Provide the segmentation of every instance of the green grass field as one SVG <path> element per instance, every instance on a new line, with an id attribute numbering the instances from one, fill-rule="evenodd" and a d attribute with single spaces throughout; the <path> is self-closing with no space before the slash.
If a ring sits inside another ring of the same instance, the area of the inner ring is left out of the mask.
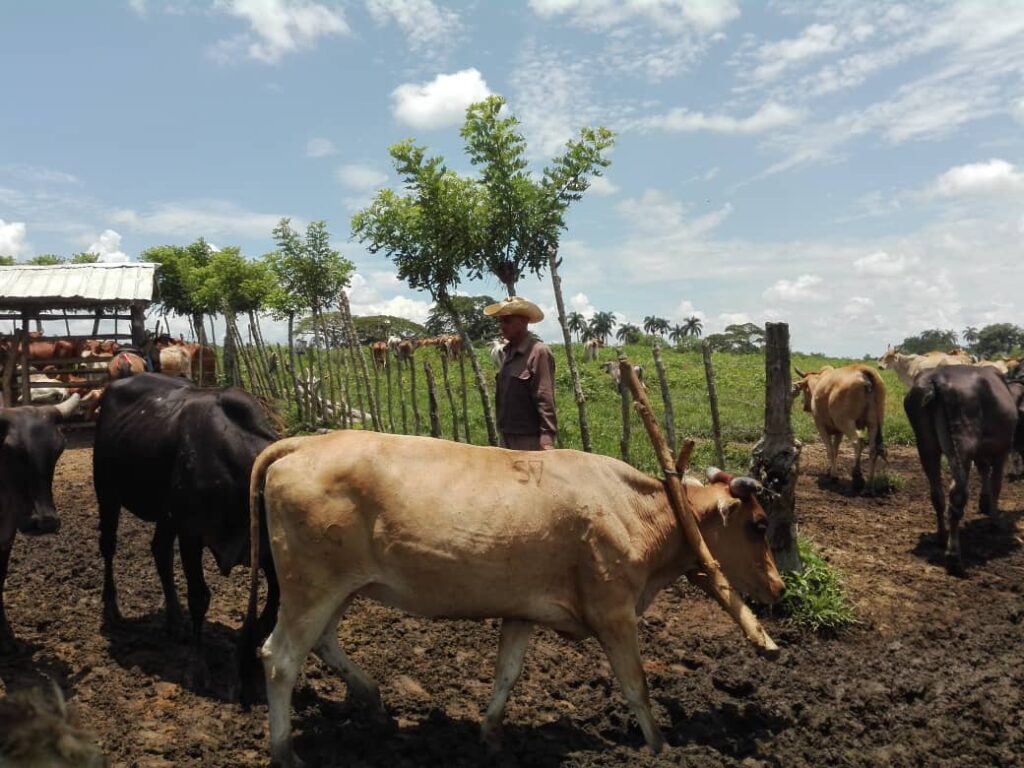
<path id="1" fill-rule="evenodd" d="M 716 353 L 713 358 L 718 391 L 726 470 L 747 470 L 751 446 L 759 437 L 763 427 L 765 372 L 763 355 Z M 698 352 L 679 352 L 666 346 L 662 352 L 674 411 L 677 440 L 692 438 L 698 443 L 691 464 L 701 468 L 715 463 L 711 414 L 702 359 Z M 601 367 L 604 362 L 616 360 L 615 349 L 602 349 L 597 362 L 583 362 L 581 344 L 576 346 L 594 448 L 599 453 L 619 457 L 622 419 L 619 394 Z M 551 345 L 556 358 L 557 405 L 560 428 L 560 447 L 582 448 L 576 406 L 563 345 Z M 451 412 L 443 387 L 441 362 L 435 349 L 425 347 L 417 351 L 417 400 L 421 418 L 420 433 L 429 434 L 427 388 L 422 362 L 430 361 L 437 381 L 440 419 L 444 438 L 452 438 Z M 884 433 L 886 444 L 912 444 L 913 435 L 902 408 L 904 388 L 892 371 L 881 371 L 888 390 Z M 631 362 L 644 366 L 651 401 L 661 419 L 663 404 L 651 347 L 642 344 L 626 346 L 625 351 Z M 639 416 L 631 415 L 630 462 L 647 472 L 658 472 L 653 453 Z M 466 359 L 471 438 L 473 443 L 486 444 L 487 438 L 480 400 L 473 382 L 471 366 Z M 806 443 L 819 441 L 810 415 L 802 411 L 802 400 L 794 402 L 793 425 L 797 438 Z M 807 372 L 828 364 L 840 366 L 857 360 L 795 354 L 792 362 Z M 478 348 L 478 358 L 493 395 L 494 368 L 485 348 Z M 457 409 L 461 411 L 459 367 L 453 363 L 450 376 Z M 401 419 L 394 368 L 392 407 L 397 431 L 401 431 Z M 413 424 L 408 369 L 403 372 L 410 432 Z M 385 376 L 379 374 L 384 425 L 388 424 Z M 359 407 L 354 391 L 354 381 L 350 381 L 353 405 Z"/>

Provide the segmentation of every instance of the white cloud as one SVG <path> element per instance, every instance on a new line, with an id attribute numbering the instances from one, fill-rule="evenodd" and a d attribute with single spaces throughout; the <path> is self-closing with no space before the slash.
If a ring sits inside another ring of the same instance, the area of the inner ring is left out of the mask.
<path id="1" fill-rule="evenodd" d="M 589 190 L 592 194 L 603 196 L 608 196 L 613 195 L 620 191 L 619 187 L 609 180 L 606 175 L 592 177 L 591 180 Z"/>
<path id="2" fill-rule="evenodd" d="M 308 140 L 306 148 L 306 157 L 312 158 L 316 158 L 328 156 L 336 154 L 336 146 L 328 139 L 320 137 L 315 137 Z"/>
<path id="3" fill-rule="evenodd" d="M 918 259 L 900 254 L 892 255 L 885 251 L 878 251 L 856 259 L 853 264 L 854 269 L 857 274 L 873 277 L 891 278 L 906 274 L 918 266 Z"/>
<path id="4" fill-rule="evenodd" d="M 585 293 L 579 292 L 570 298 L 569 302 L 571 310 L 578 312 L 588 318 L 592 317 L 596 310 Z"/>
<path id="5" fill-rule="evenodd" d="M 965 195 L 998 195 L 1024 191 L 1024 172 L 1008 162 L 1000 159 L 992 159 L 986 162 L 967 164 L 954 167 L 942 174 L 935 183 L 934 193 L 946 197 Z"/>
<path id="6" fill-rule="evenodd" d="M 574 23 L 588 28 L 605 29 L 613 28 L 634 20 L 643 21 L 657 30 L 678 32 L 691 29 L 707 32 L 717 31 L 741 15 L 737 3 L 732 0 L 709 1 L 705 0 L 530 0 L 530 8 L 544 19 L 567 14 Z"/>
<path id="7" fill-rule="evenodd" d="M 827 296 L 820 288 L 823 282 L 819 275 L 805 274 L 799 276 L 796 280 L 792 281 L 781 279 L 763 292 L 762 297 L 768 302 L 818 302 L 827 300 Z"/>
<path id="8" fill-rule="evenodd" d="M 664 115 L 650 117 L 643 120 L 642 124 L 647 127 L 672 132 L 693 132 L 704 131 L 732 135 L 749 135 L 768 131 L 792 125 L 801 121 L 804 113 L 774 102 L 767 102 L 754 113 L 744 119 L 725 115 L 706 114 L 702 112 L 693 112 L 684 108 L 676 108 Z"/>
<path id="9" fill-rule="evenodd" d="M 704 311 L 697 310 L 691 300 L 683 299 L 678 305 L 672 315 L 673 319 L 678 322 L 682 322 L 692 316 L 694 316 L 703 321 L 708 317 Z"/>
<path id="10" fill-rule="evenodd" d="M 432 129 L 461 124 L 464 118 L 466 108 L 472 103 L 482 100 L 491 94 L 479 70 L 471 68 L 451 74 L 440 74 L 433 81 L 417 84 L 409 83 L 398 86 L 392 93 L 393 113 L 397 120 L 414 128 Z"/>
<path id="11" fill-rule="evenodd" d="M 1013 115 L 1018 123 L 1024 124 L 1024 98 L 1020 98 L 1013 107 Z"/>
<path id="12" fill-rule="evenodd" d="M 24 222 L 6 222 L 0 218 L 0 255 L 18 257 L 28 252 L 28 244 L 26 240 L 27 229 Z"/>
<path id="13" fill-rule="evenodd" d="M 335 173 L 337 180 L 348 188 L 358 190 L 372 190 L 382 186 L 388 181 L 388 176 L 384 173 L 371 166 L 356 164 L 347 164 L 338 167 Z"/>
<path id="14" fill-rule="evenodd" d="M 422 53 L 435 53 L 440 49 L 446 49 L 452 44 L 461 27 L 458 14 L 447 8 L 440 8 L 430 0 L 366 0 L 367 9 L 378 25 L 394 21 L 406 36 L 412 49 Z"/>
<path id="15" fill-rule="evenodd" d="M 284 55 L 313 48 L 320 38 L 349 34 L 350 30 L 341 9 L 303 0 L 216 0 L 214 7 L 221 12 L 248 22 L 251 31 L 217 43 L 212 53 L 219 60 L 231 60 L 242 54 L 268 64 L 276 64 Z"/>
<path id="16" fill-rule="evenodd" d="M 122 235 L 111 229 L 106 229 L 86 248 L 87 252 L 97 254 L 100 262 L 125 262 L 129 261 L 129 257 L 121 248 Z"/>
<path id="17" fill-rule="evenodd" d="M 767 81 L 775 79 L 787 69 L 819 56 L 839 50 L 843 44 L 842 36 L 836 26 L 829 24 L 812 24 L 804 29 L 801 35 L 795 38 L 766 43 L 755 53 L 755 58 L 760 62 L 753 71 L 754 80 Z"/>
<path id="18" fill-rule="evenodd" d="M 412 298 L 401 294 L 385 296 L 383 291 L 393 291 L 402 287 L 393 273 L 374 271 L 365 276 L 361 273 L 354 274 L 348 291 L 352 313 L 357 316 L 376 315 L 391 315 L 408 319 L 422 324 L 427 320 L 432 305 L 430 301 Z"/>
<path id="19" fill-rule="evenodd" d="M 129 7 L 139 16 L 145 16 L 147 11 L 146 0 L 128 0 Z"/>
<path id="20" fill-rule="evenodd" d="M 863 316 L 872 310 L 875 304 L 874 300 L 869 297 L 857 296 L 852 296 L 846 303 L 842 311 L 845 316 L 852 318 L 858 318 Z"/>
<path id="21" fill-rule="evenodd" d="M 732 206 L 728 203 L 718 209 L 697 217 L 687 217 L 687 209 L 682 202 L 659 190 L 646 190 L 642 197 L 625 199 L 617 205 L 618 212 L 638 232 L 652 232 L 656 233 L 670 231 L 676 236 L 694 239 L 703 237 L 718 227 L 732 213 Z"/>
<path id="22" fill-rule="evenodd" d="M 185 203 L 174 202 L 157 204 L 147 212 L 141 213 L 132 209 L 118 209 L 109 216 L 113 222 L 141 232 L 194 239 L 199 236 L 210 238 L 216 236 L 229 238 L 238 236 L 263 239 L 267 238 L 284 214 L 266 214 L 247 211 L 232 203 L 219 200 L 198 200 Z M 293 218 L 292 226 L 301 226 Z"/>

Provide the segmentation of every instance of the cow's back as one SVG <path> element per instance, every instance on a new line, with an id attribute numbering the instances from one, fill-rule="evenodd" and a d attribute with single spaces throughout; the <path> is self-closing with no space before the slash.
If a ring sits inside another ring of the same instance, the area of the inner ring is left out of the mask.
<path id="1" fill-rule="evenodd" d="M 237 390 L 200 390 L 183 379 L 156 374 L 145 374 L 110 384 L 102 400 L 94 450 L 94 479 L 98 493 L 115 494 L 126 508 L 144 519 L 155 520 L 173 510 L 202 519 L 201 509 L 209 509 L 217 520 L 246 520 L 248 478 L 255 456 L 276 437 L 253 398 Z"/>
<path id="2" fill-rule="evenodd" d="M 966 459 L 1004 455 L 1012 444 L 1017 421 L 1016 404 L 1003 377 L 993 368 L 964 365 L 948 365 L 926 371 L 919 376 L 904 402 L 908 417 L 920 441 L 922 432 L 933 432 L 940 443 L 947 442 L 943 450 L 951 449 L 960 453 Z M 944 426 L 948 424 L 948 436 Z"/>

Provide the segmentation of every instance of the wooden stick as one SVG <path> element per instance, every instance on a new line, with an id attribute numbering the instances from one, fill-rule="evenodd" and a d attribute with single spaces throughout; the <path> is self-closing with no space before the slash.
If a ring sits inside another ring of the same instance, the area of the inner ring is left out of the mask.
<path id="1" fill-rule="evenodd" d="M 646 395 L 639 382 L 628 359 L 621 352 L 618 358 L 622 380 L 627 383 L 635 401 L 635 406 L 646 427 L 656 455 L 665 475 L 666 492 L 686 542 L 697 554 L 701 568 L 707 576 L 705 582 L 707 590 L 738 624 L 748 640 L 765 655 L 776 655 L 779 649 L 744 602 L 740 593 L 733 589 L 704 541 L 687 495 L 677 473 L 676 466 Z M 689 451 L 679 458 L 683 464 L 688 461 Z"/>

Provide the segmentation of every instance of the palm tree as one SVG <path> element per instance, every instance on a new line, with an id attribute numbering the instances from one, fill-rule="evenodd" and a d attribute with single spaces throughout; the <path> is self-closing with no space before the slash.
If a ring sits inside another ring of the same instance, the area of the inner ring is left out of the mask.
<path id="1" fill-rule="evenodd" d="M 602 343 L 606 342 L 608 337 L 611 333 L 617 322 L 612 312 L 595 312 L 589 323 L 587 333 L 588 337 L 599 339 Z"/>
<path id="2" fill-rule="evenodd" d="M 655 318 L 656 322 L 654 325 L 654 332 L 661 336 L 663 336 L 669 332 L 671 326 L 668 320 L 663 318 Z"/>
<path id="3" fill-rule="evenodd" d="M 624 344 L 633 344 L 638 342 L 641 334 L 641 329 L 635 325 L 630 323 L 623 323 L 618 329 L 615 335 L 617 340 Z"/>
<path id="4" fill-rule="evenodd" d="M 686 335 L 691 335 L 698 338 L 702 335 L 703 327 L 702 322 L 698 316 L 689 316 L 684 322 L 683 327 L 685 330 Z"/>
<path id="5" fill-rule="evenodd" d="M 963 330 L 962 337 L 965 344 L 970 348 L 974 346 L 980 338 L 978 328 L 973 326 L 969 326 Z"/>
<path id="6" fill-rule="evenodd" d="M 669 339 L 677 344 L 683 340 L 688 334 L 688 332 L 685 326 L 676 324 L 671 327 L 668 333 Z"/>
<path id="7" fill-rule="evenodd" d="M 651 315 L 644 318 L 643 325 L 643 331 L 648 334 L 655 334 L 659 319 L 655 316 Z"/>
<path id="8" fill-rule="evenodd" d="M 582 340 L 583 335 L 587 328 L 587 322 L 584 316 L 580 312 L 574 311 L 567 315 L 566 319 L 568 328 L 570 332 L 576 334 L 578 341 Z"/>

